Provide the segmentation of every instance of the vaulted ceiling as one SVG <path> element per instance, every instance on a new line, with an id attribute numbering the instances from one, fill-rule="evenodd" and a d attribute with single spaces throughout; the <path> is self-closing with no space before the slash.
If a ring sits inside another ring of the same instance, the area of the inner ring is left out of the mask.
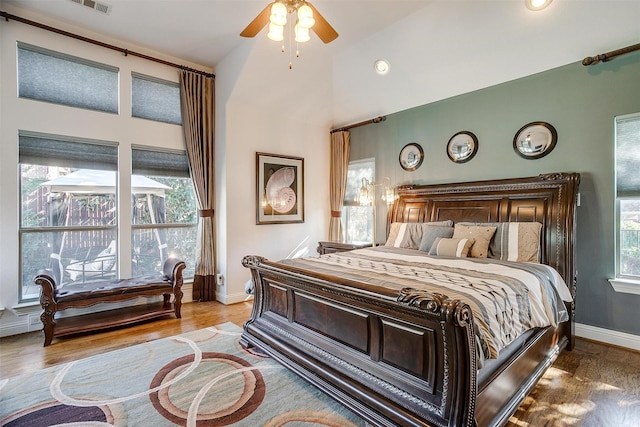
<path id="1" fill-rule="evenodd" d="M 598 54 L 640 42 L 640 0 L 554 0 L 548 8 L 539 12 L 529 11 L 521 0 L 314 0 L 313 4 L 340 34 L 338 40 L 326 45 L 313 35 L 310 42 L 302 46 L 304 55 L 311 56 L 316 52 L 331 61 L 334 117 L 345 122 L 398 111 L 536 73 Z M 0 6 L 17 7 L 50 17 L 76 27 L 216 69 L 223 60 L 238 49 L 260 50 L 264 56 L 280 54 L 278 43 L 266 42 L 266 28 L 253 39 L 242 38 L 238 34 L 270 1 L 262 0 L 97 0 L 112 7 L 108 15 L 68 0 L 1 0 Z M 391 72 L 384 77 L 373 73 L 373 61 L 383 57 L 391 63 Z M 282 64 L 282 73 L 304 72 L 304 67 L 290 71 L 287 66 L 288 59 L 277 58 Z"/>

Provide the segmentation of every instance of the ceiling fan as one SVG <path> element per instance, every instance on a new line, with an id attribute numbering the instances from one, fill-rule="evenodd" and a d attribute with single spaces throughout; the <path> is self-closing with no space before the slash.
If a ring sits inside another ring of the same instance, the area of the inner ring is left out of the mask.
<path id="1" fill-rule="evenodd" d="M 287 16 L 297 12 L 296 28 L 295 31 L 296 37 L 296 41 L 301 42 L 309 40 L 308 33 L 310 28 L 325 44 L 331 42 L 337 38 L 338 34 L 335 30 L 322 16 L 310 2 L 303 0 L 278 0 L 271 3 L 259 13 L 254 20 L 239 34 L 244 37 L 255 37 L 261 29 L 269 23 L 269 38 L 276 41 L 281 41 L 283 36 L 283 28 L 287 21 Z"/>

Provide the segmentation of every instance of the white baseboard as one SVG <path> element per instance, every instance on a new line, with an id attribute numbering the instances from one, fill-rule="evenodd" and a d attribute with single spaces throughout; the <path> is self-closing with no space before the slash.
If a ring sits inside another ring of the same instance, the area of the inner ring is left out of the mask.
<path id="1" fill-rule="evenodd" d="M 7 337 L 12 335 L 16 335 L 25 333 L 30 332 L 29 327 L 29 323 L 28 319 L 22 319 L 19 321 L 8 323 L 0 324 L 0 337 Z"/>
<path id="2" fill-rule="evenodd" d="M 640 336 L 622 332 L 576 323 L 575 326 L 575 332 L 576 336 L 617 346 L 628 348 L 632 350 L 640 351 Z"/>
<path id="3" fill-rule="evenodd" d="M 228 295 L 220 293 L 216 293 L 216 300 L 226 305 L 236 304 L 241 302 L 253 300 L 253 296 L 249 295 L 244 292 Z"/>

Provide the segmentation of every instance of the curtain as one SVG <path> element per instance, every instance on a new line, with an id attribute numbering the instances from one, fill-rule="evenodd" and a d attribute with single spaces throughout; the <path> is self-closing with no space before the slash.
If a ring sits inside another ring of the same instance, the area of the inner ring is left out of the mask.
<path id="1" fill-rule="evenodd" d="M 341 217 L 345 193 L 350 149 L 350 131 L 339 131 L 331 134 L 330 187 L 330 199 L 331 217 L 329 229 L 329 241 L 345 242 L 345 235 Z"/>
<path id="2" fill-rule="evenodd" d="M 180 70 L 180 90 L 182 121 L 190 173 L 194 184 L 196 196 L 199 208 L 199 216 L 196 247 L 196 260 L 193 290 L 193 301 L 210 301 L 215 300 L 215 264 L 214 179 L 215 164 L 214 115 L 214 107 L 215 83 L 214 78 L 187 71 Z"/>

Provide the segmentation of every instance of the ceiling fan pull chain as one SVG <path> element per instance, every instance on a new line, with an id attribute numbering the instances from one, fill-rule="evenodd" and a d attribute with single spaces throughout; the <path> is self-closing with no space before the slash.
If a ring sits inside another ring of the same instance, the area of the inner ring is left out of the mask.
<path id="1" fill-rule="evenodd" d="M 292 56 L 291 58 L 292 50 L 292 42 L 293 30 L 292 32 L 293 26 L 291 15 L 288 23 L 289 29 L 289 59 L 290 59 L 289 64 L 289 68 L 291 71 L 292 67 Z"/>

